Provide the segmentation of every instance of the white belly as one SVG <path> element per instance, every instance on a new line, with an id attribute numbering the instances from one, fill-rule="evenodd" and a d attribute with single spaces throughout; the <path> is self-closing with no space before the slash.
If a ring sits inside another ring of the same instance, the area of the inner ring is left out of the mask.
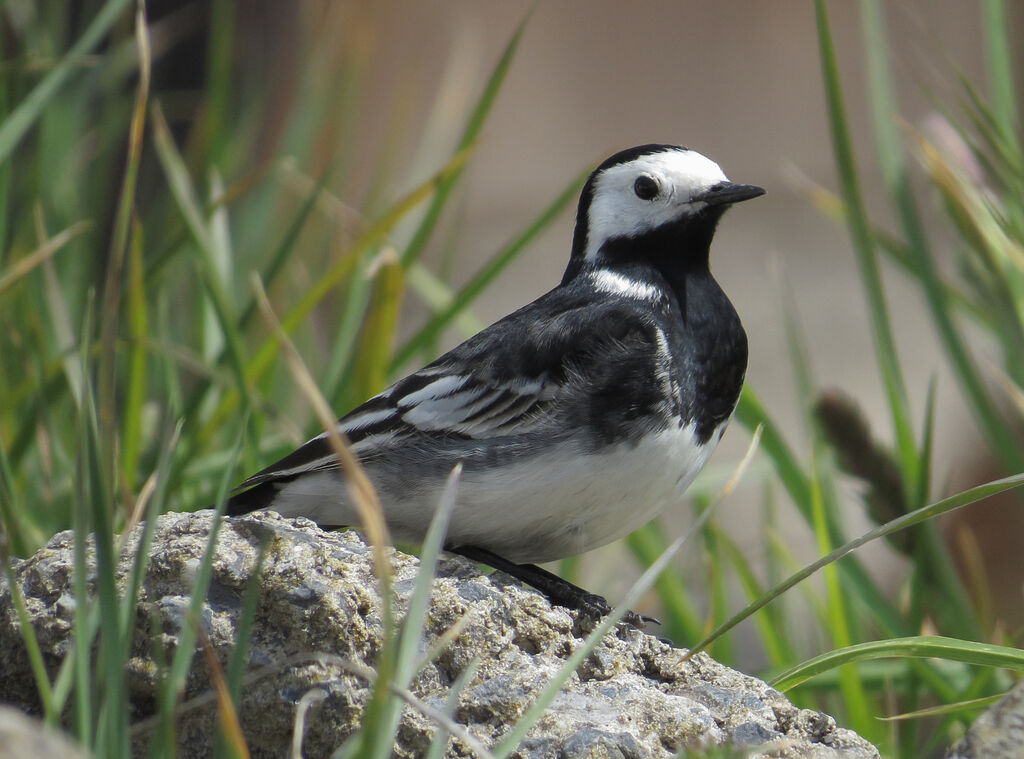
<path id="1" fill-rule="evenodd" d="M 574 556 L 627 535 L 676 503 L 713 452 L 726 425 L 721 425 L 703 447 L 695 445 L 694 428 L 673 426 L 633 444 L 621 444 L 595 454 L 552 450 L 503 467 L 463 473 L 448 531 L 447 546 L 469 545 L 483 548 L 516 563 L 538 563 Z M 358 519 L 347 498 L 347 489 L 335 474 L 313 473 L 282 486 L 272 508 L 287 516 L 306 516 L 324 525 L 358 525 Z M 396 541 L 419 541 L 424 536 L 440 498 L 442 483 L 404 482 L 390 473 L 387 486 L 379 488 L 386 519 Z"/>
<path id="2" fill-rule="evenodd" d="M 682 494 L 706 462 L 721 436 L 721 427 L 704 446 L 696 446 L 692 427 L 673 427 L 633 445 L 623 444 L 596 454 L 578 456 L 551 454 L 486 473 L 467 474 L 462 479 L 449 532 L 449 544 L 479 545 L 514 562 L 544 562 L 579 554 L 627 535 L 679 501 Z"/>

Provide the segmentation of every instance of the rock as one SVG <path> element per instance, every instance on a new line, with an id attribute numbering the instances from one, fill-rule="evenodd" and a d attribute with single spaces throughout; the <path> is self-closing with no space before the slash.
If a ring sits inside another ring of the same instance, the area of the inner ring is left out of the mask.
<path id="1" fill-rule="evenodd" d="M 0 705 L 0 759 L 24 759 L 28 757 L 59 757 L 63 759 L 86 759 L 89 755 L 64 735 L 48 728 L 40 720 L 27 716 L 12 707 Z"/>
<path id="2" fill-rule="evenodd" d="M 1018 759 L 1024 755 L 1024 681 L 1018 681 L 1003 698 L 979 716 L 961 739 L 953 745 L 946 755 L 947 759 Z"/>
<path id="3" fill-rule="evenodd" d="M 223 522 L 201 624 L 223 666 L 232 654 L 244 594 L 263 539 L 268 545 L 249 651 L 249 672 L 238 713 L 253 757 L 288 756 L 299 703 L 307 704 L 303 748 L 305 757 L 327 757 L 359 726 L 371 686 L 356 673 L 373 665 L 383 644 L 381 601 L 372 568 L 372 552 L 357 532 L 322 532 L 313 522 L 263 513 Z M 878 750 L 822 713 L 800 710 L 764 683 L 719 665 L 703 653 L 684 661 L 684 652 L 624 625 L 594 649 L 516 751 L 517 757 L 666 757 L 685 747 L 731 744 L 752 750 L 751 756 L 877 758 Z M 440 562 L 425 623 L 424 652 L 462 618 L 464 629 L 415 677 L 410 691 L 431 707 L 443 709 L 452 684 L 474 661 L 478 667 L 457 700 L 454 718 L 486 747 L 498 742 L 583 640 L 584 621 L 500 573 L 488 576 L 462 557 L 446 557 Z M 150 562 L 142 587 L 126 671 L 133 724 L 153 714 L 159 683 L 152 652 L 162 646 L 173 652 L 212 522 L 212 512 L 161 515 L 155 530 Z M 14 568 L 49 668 L 54 672 L 69 646 L 74 605 L 72 591 L 73 535 L 66 531 Z M 182 756 L 208 755 L 217 728 L 206 660 L 197 654 L 189 672 L 177 735 Z M 6 585 L 0 588 L 0 700 L 37 712 L 35 688 Z M 438 728 L 435 721 L 408 706 L 403 709 L 395 756 L 423 756 Z M 404 615 L 419 566 L 417 558 L 390 549 L 397 619 Z M 119 571 L 124 579 L 137 548 L 141 529 L 129 534 Z M 466 756 L 472 753 L 461 737 L 448 739 L 447 755 Z M 144 751 L 147 735 L 137 727 L 135 750 Z M 303 697 L 319 688 L 319 699 Z"/>

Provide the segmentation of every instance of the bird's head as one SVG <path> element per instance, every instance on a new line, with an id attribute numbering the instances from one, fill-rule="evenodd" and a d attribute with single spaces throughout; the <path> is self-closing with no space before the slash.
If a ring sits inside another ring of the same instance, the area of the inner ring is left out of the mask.
<path id="1" fill-rule="evenodd" d="M 702 255 L 706 252 L 718 220 L 731 204 L 765 194 L 761 187 L 731 182 L 716 163 L 697 152 L 680 146 L 651 144 L 624 150 L 610 157 L 597 167 L 584 185 L 579 202 L 570 269 L 577 271 L 587 263 L 599 264 L 602 260 L 644 251 L 644 246 L 676 256 L 691 253 Z"/>

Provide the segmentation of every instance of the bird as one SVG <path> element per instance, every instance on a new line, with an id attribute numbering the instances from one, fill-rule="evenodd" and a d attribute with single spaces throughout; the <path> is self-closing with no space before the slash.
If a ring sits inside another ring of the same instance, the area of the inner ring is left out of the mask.
<path id="1" fill-rule="evenodd" d="M 748 343 L 739 315 L 709 270 L 709 250 L 720 218 L 731 205 L 765 194 L 761 187 L 731 182 L 717 163 L 698 152 L 678 145 L 647 144 L 619 151 L 596 166 L 581 189 L 568 264 L 556 287 L 496 322 L 341 417 L 336 423 L 377 491 L 391 536 L 403 542 L 420 542 L 427 532 L 449 473 L 460 463 L 462 470 L 443 548 L 512 575 L 541 591 L 553 603 L 599 618 L 612 610 L 606 600 L 535 565 L 587 552 L 627 535 L 678 502 L 717 445 L 735 409 L 747 369 Z M 225 503 L 231 517 L 267 508 L 288 517 L 308 517 L 326 529 L 360 524 L 327 432 L 242 482 Z"/>

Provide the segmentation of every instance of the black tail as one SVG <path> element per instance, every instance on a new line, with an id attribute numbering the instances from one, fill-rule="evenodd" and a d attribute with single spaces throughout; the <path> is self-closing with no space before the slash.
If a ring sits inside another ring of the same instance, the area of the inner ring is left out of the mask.
<path id="1" fill-rule="evenodd" d="M 230 516 L 240 516 L 254 511 L 272 508 L 277 489 L 273 482 L 264 482 L 242 492 L 232 495 L 227 501 L 225 513 Z"/>

